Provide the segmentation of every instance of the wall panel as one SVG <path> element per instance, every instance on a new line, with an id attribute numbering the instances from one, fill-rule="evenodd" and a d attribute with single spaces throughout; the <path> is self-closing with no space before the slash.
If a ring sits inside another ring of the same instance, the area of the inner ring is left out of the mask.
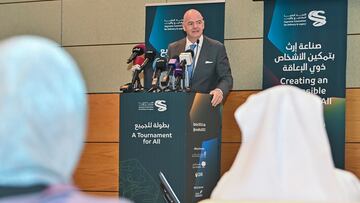
<path id="1" fill-rule="evenodd" d="M 360 143 L 346 143 L 345 152 L 345 168 L 350 171 L 354 173 L 359 179 L 360 177 Z"/>
<path id="2" fill-rule="evenodd" d="M 145 3 L 166 2 L 159 0 L 142 0 L 130 1 L 108 0 L 63 0 L 63 45 L 83 45 L 106 44 L 112 44 L 131 43 L 144 42 L 145 28 Z"/>
<path id="3" fill-rule="evenodd" d="M 225 39 L 237 39 L 242 38 L 246 39 L 251 38 L 262 38 L 263 28 L 263 1 L 254 1 L 250 0 L 246 1 L 232 0 L 226 0 L 225 9 Z"/>
<path id="4" fill-rule="evenodd" d="M 223 105 L 222 130 L 222 142 L 240 142 L 241 140 L 241 131 L 236 122 L 234 116 L 234 114 L 237 108 L 246 101 L 246 100 L 250 95 L 255 93 L 259 91 L 242 91 L 241 93 L 232 91 L 228 96 L 226 100 L 224 107 Z"/>
<path id="5" fill-rule="evenodd" d="M 359 58 L 360 52 L 360 35 L 348 35 L 347 40 L 348 40 L 347 45 L 347 57 L 346 78 L 346 86 L 347 88 L 351 88 L 360 87 L 360 79 L 359 81 L 360 70 L 359 66 L 360 62 L 360 56 Z"/>
<path id="6" fill-rule="evenodd" d="M 348 34 L 359 34 L 360 32 L 360 28 L 358 24 L 358 23 L 360 20 L 360 11 L 359 13 L 360 7 L 360 1 L 358 0 L 348 0 Z"/>
<path id="7" fill-rule="evenodd" d="M 119 87 L 131 81 L 132 75 L 130 68 L 126 63 L 127 58 L 131 55 L 131 51 L 134 45 L 110 45 L 108 46 L 92 46 L 70 47 L 66 47 L 67 51 L 74 56 L 77 61 L 79 65 L 86 82 L 88 92 L 90 93 L 119 92 Z"/>
<path id="8" fill-rule="evenodd" d="M 45 1 L 26 3 L 0 4 L 0 40 L 16 35 L 38 35 L 46 37 L 51 39 L 61 44 L 61 1 L 59 0 L 57 1 Z"/>
<path id="9" fill-rule="evenodd" d="M 0 4 L 3 4 L 16 3 L 32 2 L 49 1 L 59 1 L 57 0 L 1 0 Z"/>
<path id="10" fill-rule="evenodd" d="M 88 127 L 87 142 L 119 142 L 119 94 L 89 94 L 88 97 L 89 110 L 88 117 Z"/>
<path id="11" fill-rule="evenodd" d="M 119 197 L 119 192 L 91 192 L 83 191 L 86 193 L 90 195 L 98 196 L 113 197 Z"/>
<path id="12" fill-rule="evenodd" d="M 86 143 L 81 159 L 74 176 L 74 180 L 75 184 L 83 190 L 87 191 L 108 192 L 117 192 L 119 186 L 118 181 L 119 173 L 118 169 L 119 157 L 119 150 L 118 143 Z"/>
<path id="13" fill-rule="evenodd" d="M 240 147 L 240 143 L 222 143 L 221 148 L 221 175 L 222 175 L 229 170 L 232 165 L 235 158 L 237 154 Z"/>
<path id="14" fill-rule="evenodd" d="M 251 40 L 226 40 L 225 44 L 230 62 L 232 73 L 234 79 L 233 90 L 247 90 L 262 89 L 262 64 L 263 58 L 262 47 L 263 39 L 253 39 Z"/>
<path id="15" fill-rule="evenodd" d="M 360 90 L 358 89 L 348 89 L 346 93 L 346 142 L 356 142 L 360 143 Z"/>

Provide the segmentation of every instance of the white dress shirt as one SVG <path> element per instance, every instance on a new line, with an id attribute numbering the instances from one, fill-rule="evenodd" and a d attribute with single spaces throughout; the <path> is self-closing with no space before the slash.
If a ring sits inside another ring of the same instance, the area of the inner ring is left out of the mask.
<path id="1" fill-rule="evenodd" d="M 202 34 L 199 39 L 199 43 L 197 45 L 194 50 L 194 60 L 195 64 L 193 68 L 193 74 L 196 68 L 196 64 L 197 64 L 201 49 L 203 42 L 203 38 L 204 38 Z M 190 49 L 190 45 L 193 44 L 187 37 L 186 40 L 185 51 Z"/>

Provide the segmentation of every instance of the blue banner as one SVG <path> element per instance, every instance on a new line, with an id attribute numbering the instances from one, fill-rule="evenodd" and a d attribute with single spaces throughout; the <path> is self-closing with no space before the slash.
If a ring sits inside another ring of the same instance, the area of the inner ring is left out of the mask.
<path id="1" fill-rule="evenodd" d="M 151 49 L 157 52 L 157 57 L 167 57 L 167 48 L 169 43 L 176 41 L 185 37 L 186 35 L 182 28 L 183 16 L 186 11 L 190 9 L 196 9 L 203 15 L 205 23 L 204 35 L 224 43 L 224 30 L 225 8 L 225 1 L 207 1 L 195 3 L 192 2 L 168 4 L 152 4 L 146 5 L 146 14 L 145 37 L 145 41 L 147 49 Z M 144 84 L 145 88 L 149 88 L 151 84 L 152 68 L 145 69 Z"/>
<path id="2" fill-rule="evenodd" d="M 306 91 L 320 96 L 325 106 L 325 123 L 331 146 L 333 157 L 336 167 L 344 168 L 345 124 L 346 57 L 347 43 L 347 0 L 268 0 L 264 2 L 264 19 L 263 64 L 263 89 L 278 85 L 291 85 L 299 87 Z"/>

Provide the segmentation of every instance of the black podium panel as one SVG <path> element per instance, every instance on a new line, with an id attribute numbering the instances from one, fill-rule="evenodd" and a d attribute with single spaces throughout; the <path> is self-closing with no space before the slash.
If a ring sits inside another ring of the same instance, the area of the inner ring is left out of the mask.
<path id="1" fill-rule="evenodd" d="M 121 94 L 120 107 L 120 195 L 128 198 L 137 203 L 155 203 L 178 202 L 187 203 L 196 202 L 209 197 L 219 178 L 220 172 L 221 115 L 219 107 L 212 108 L 210 95 L 197 93 L 135 93 Z"/>

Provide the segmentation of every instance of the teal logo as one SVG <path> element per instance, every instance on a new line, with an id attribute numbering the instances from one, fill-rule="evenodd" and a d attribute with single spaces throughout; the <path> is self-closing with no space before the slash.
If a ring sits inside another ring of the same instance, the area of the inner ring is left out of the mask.
<path id="1" fill-rule="evenodd" d="M 167 110 L 167 108 L 166 101 L 164 100 L 156 100 L 154 105 L 156 106 L 158 111 L 162 112 Z"/>
<path id="2" fill-rule="evenodd" d="M 326 22 L 326 17 L 324 15 L 325 13 L 326 12 L 321 10 L 317 11 L 313 10 L 315 11 L 310 11 L 308 15 L 308 17 L 312 22 L 313 20 L 313 24 L 311 24 L 315 27 L 319 27 L 325 25 L 327 21 Z"/>

